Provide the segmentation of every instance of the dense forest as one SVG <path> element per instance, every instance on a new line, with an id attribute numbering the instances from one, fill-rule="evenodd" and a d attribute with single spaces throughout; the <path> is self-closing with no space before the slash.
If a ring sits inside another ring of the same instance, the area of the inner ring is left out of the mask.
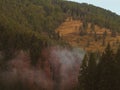
<path id="1" fill-rule="evenodd" d="M 115 31 L 120 31 L 120 16 L 117 15 L 107 10 L 104 10 L 104 9 L 83 3 L 84 4 L 79 4 L 77 3 L 60 0 L 45 0 L 47 1 L 41 0 L 11 0 L 13 1 L 5 0 L 1 0 L 0 3 L 0 35 L 0 41 L 1 41 L 0 45 L 0 49 L 4 51 L 5 53 L 9 51 L 11 53 L 10 51 L 14 51 L 16 49 L 27 49 L 27 50 L 31 48 L 31 50 L 36 47 L 38 49 L 39 43 L 41 46 L 50 45 L 50 43 L 61 43 L 63 44 L 63 42 L 56 39 L 59 39 L 59 35 L 55 33 L 55 31 L 54 30 L 64 21 L 67 16 L 71 16 L 75 18 L 73 19 L 79 19 L 84 21 L 82 22 L 90 22 L 94 24 L 98 24 L 99 26 L 108 28 Z M 38 45 L 36 44 L 33 43 L 38 43 Z M 56 40 L 58 41 L 59 42 L 56 42 Z"/>
<path id="2" fill-rule="evenodd" d="M 92 53 L 86 54 L 82 62 L 82 66 L 81 64 L 78 80 L 79 82 L 75 90 L 120 90 L 120 85 L 119 87 L 120 79 L 120 55 L 119 57 L 120 53 L 120 48 L 115 52 L 112 50 L 110 45 L 109 43 L 105 50 L 106 51 L 101 54 L 101 55 L 97 53 L 96 55 L 96 53 Z"/>
<path id="3" fill-rule="evenodd" d="M 98 25 L 98 26 L 107 28 L 111 30 L 111 31 L 115 31 L 120 32 L 120 16 L 107 10 L 84 3 L 78 3 L 62 0 L 0 0 L 0 73 L 5 72 L 10 69 L 8 69 L 10 60 L 13 60 L 18 54 L 21 51 L 25 52 L 29 57 L 30 55 L 30 65 L 32 65 L 32 67 L 37 67 L 37 63 L 41 60 L 46 60 L 46 55 L 42 50 L 48 48 L 48 52 L 47 49 L 45 52 L 49 53 L 50 47 L 58 46 L 65 47 L 71 46 L 63 40 L 59 38 L 59 33 L 55 33 L 55 29 L 63 22 L 64 22 L 67 17 L 73 17 L 74 19 L 81 20 L 86 23 L 90 22 L 90 23 Z M 119 65 L 119 56 L 120 50 L 118 49 L 116 53 L 111 50 L 110 45 L 108 45 L 108 46 L 103 54 L 99 55 L 95 54 L 86 55 L 84 59 L 80 68 L 80 73 L 78 79 L 79 84 L 75 86 L 73 90 L 77 89 L 78 90 L 120 90 L 119 84 L 120 80 L 119 73 L 120 68 Z M 2 81 L 1 74 L 0 77 L 0 89 L 3 90 L 47 90 L 49 89 L 44 89 L 40 87 L 36 88 L 35 89 L 35 85 L 33 88 L 27 88 L 30 86 L 26 86 L 21 83 L 23 82 L 18 82 L 11 86 L 10 85 L 6 85 L 6 83 Z M 61 82 L 58 79 L 54 81 L 57 82 Z M 50 67 L 50 69 L 55 69 L 52 67 Z M 61 90 L 59 89 L 53 89 L 56 90 Z M 40 67 L 43 68 L 44 65 Z M 56 76 L 54 79 L 58 78 Z M 60 86 L 55 85 L 57 86 L 55 88 Z M 45 56 L 41 56 L 44 54 Z M 71 49 L 71 47 L 68 48 Z M 49 63 L 51 62 L 46 62 Z M 53 76 L 54 78 L 54 73 Z"/>
<path id="4" fill-rule="evenodd" d="M 41 48 L 46 47 L 51 44 L 55 43 L 55 40 L 52 39 L 56 39 L 57 35 L 56 36 L 54 30 L 63 20 L 64 15 L 61 10 L 60 7 L 52 3 L 52 1 L 48 0 L 47 1 L 41 0 L 11 0 L 13 1 L 5 0 L 1 0 L 0 3 L 0 42 L 0 50 L 4 51 L 3 52 L 3 55 L 5 55 L 6 59 L 11 57 L 14 55 L 10 55 L 14 52 L 21 49 L 26 51 L 26 50 L 30 52 L 31 58 L 37 58 L 40 52 Z M 34 50 L 34 54 L 33 52 Z"/>
<path id="5" fill-rule="evenodd" d="M 67 13 L 67 14 L 72 16 L 73 17 L 75 18 L 73 19 L 79 19 L 83 21 L 84 22 L 91 22 L 91 23 L 99 25 L 99 26 L 108 28 L 112 30 L 119 31 L 120 31 L 120 26 L 119 28 L 120 22 L 119 24 L 120 20 L 120 16 L 116 14 L 111 12 L 112 11 L 107 10 L 97 7 L 94 6 L 90 4 L 82 3 L 82 4 L 71 2 L 69 2 L 65 1 L 67 2 L 62 2 L 61 5 L 63 12 Z"/>

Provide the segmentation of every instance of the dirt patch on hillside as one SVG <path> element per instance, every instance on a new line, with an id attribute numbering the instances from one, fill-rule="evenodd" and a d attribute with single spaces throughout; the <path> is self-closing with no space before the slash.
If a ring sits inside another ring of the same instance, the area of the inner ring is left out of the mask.
<path id="1" fill-rule="evenodd" d="M 80 26 L 81 28 L 83 24 L 82 21 L 78 20 L 66 19 L 66 21 L 59 26 L 56 30 L 57 33 L 59 33 L 59 36 L 64 40 L 74 47 L 80 47 L 88 51 L 97 51 L 102 52 L 108 43 L 109 42 L 113 48 L 113 49 L 117 49 L 115 48 L 119 45 L 120 39 L 120 37 L 118 33 L 114 36 L 112 36 L 112 32 L 108 29 L 99 27 L 100 26 L 95 25 L 94 28 L 94 32 L 91 32 L 91 23 L 88 23 L 88 26 L 86 30 L 87 34 L 83 36 L 80 35 Z M 103 34 L 106 33 L 106 35 L 104 39 Z"/>

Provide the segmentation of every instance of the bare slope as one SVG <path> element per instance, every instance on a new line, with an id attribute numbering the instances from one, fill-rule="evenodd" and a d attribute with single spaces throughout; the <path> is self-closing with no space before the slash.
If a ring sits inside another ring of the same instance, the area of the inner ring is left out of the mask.
<path id="1" fill-rule="evenodd" d="M 68 18 L 67 18 L 65 22 L 60 25 L 56 30 L 56 32 L 58 32 L 61 38 L 67 42 L 71 45 L 75 47 L 80 47 L 88 51 L 101 51 L 99 52 L 103 51 L 108 42 L 110 43 L 114 50 L 116 46 L 118 46 L 120 39 L 120 37 L 118 33 L 117 32 L 114 37 L 114 34 L 112 37 L 112 33 L 111 30 L 104 28 L 98 27 L 100 26 L 95 25 L 95 27 L 94 31 L 91 31 L 91 23 L 88 24 L 88 28 L 86 30 L 87 34 L 82 36 L 80 35 L 81 29 L 80 31 L 80 27 L 82 27 L 83 23 L 79 20 L 72 20 L 72 18 L 70 17 Z M 104 38 L 104 34 L 106 34 L 105 36 Z"/>

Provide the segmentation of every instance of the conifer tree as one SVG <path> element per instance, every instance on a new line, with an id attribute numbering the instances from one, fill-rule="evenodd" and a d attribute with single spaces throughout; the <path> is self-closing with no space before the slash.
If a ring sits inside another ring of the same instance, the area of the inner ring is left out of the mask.
<path id="1" fill-rule="evenodd" d="M 87 78 L 87 82 L 86 89 L 84 90 L 95 90 L 95 85 L 96 87 L 95 83 L 96 85 L 96 77 L 97 79 L 96 74 L 96 58 L 94 53 L 90 53 L 88 65 L 88 74 L 86 80 Z"/>
<path id="2" fill-rule="evenodd" d="M 99 79 L 97 80 L 98 82 L 97 81 L 98 86 L 97 84 L 97 90 L 118 90 L 116 86 L 116 69 L 115 65 L 117 65 L 115 63 L 114 56 L 113 52 L 110 46 L 110 45 L 109 43 L 105 50 L 105 52 L 104 52 L 98 65 L 97 70 L 98 74 L 97 75 Z"/>
<path id="3" fill-rule="evenodd" d="M 78 90 L 95 90 L 96 75 L 96 62 L 95 55 L 96 54 L 92 53 L 89 55 L 85 55 L 85 57 L 82 63 L 80 70 L 80 74 L 78 80 L 79 78 Z"/>
<path id="4" fill-rule="evenodd" d="M 120 81 L 120 46 L 119 46 L 117 51 L 115 55 L 116 68 L 116 86 L 118 90 L 120 90 L 120 85 L 119 87 Z"/>
<path id="5" fill-rule="evenodd" d="M 95 26 L 93 22 L 91 25 L 91 31 L 95 31 Z"/>
<path id="6" fill-rule="evenodd" d="M 88 55 L 86 54 L 82 62 L 82 65 L 81 65 L 78 79 L 78 85 L 77 90 L 84 90 L 87 84 L 87 79 L 86 81 L 87 76 L 88 72 L 87 74 L 88 70 L 87 72 L 88 68 Z"/>

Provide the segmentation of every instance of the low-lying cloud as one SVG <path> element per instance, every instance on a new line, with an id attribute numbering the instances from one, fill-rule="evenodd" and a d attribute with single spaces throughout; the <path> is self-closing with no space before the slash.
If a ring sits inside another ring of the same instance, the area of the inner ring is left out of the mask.
<path id="1" fill-rule="evenodd" d="M 15 90 L 17 88 L 23 87 L 21 90 L 27 89 L 28 90 L 66 90 L 70 88 L 74 87 L 77 82 L 78 75 L 81 62 L 84 56 L 84 51 L 77 49 L 72 49 L 72 50 L 65 48 L 57 47 L 53 47 L 48 49 L 43 50 L 43 56 L 45 60 L 42 61 L 41 58 L 36 66 L 37 67 L 32 66 L 30 62 L 30 58 L 28 54 L 22 51 L 13 59 L 11 60 L 7 63 L 8 69 L 3 71 L 0 71 L 0 85 L 7 90 L 8 87 Z M 41 69 L 41 64 L 44 67 L 42 68 Z"/>

